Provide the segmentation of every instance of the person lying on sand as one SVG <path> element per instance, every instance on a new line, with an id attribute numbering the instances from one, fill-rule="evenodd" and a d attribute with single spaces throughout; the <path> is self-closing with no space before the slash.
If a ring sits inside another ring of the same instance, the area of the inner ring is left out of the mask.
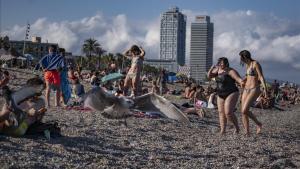
<path id="1" fill-rule="evenodd" d="M 28 79 L 26 86 L 15 92 L 11 91 L 7 86 L 3 89 L 3 95 L 5 102 L 0 113 L 0 132 L 8 135 L 17 136 L 21 136 L 25 134 L 29 126 L 36 122 L 40 121 L 44 115 L 46 111 L 45 105 L 45 101 L 41 98 L 40 98 L 42 90 L 44 90 L 44 84 L 42 80 L 38 78 Z"/>
<path id="2" fill-rule="evenodd" d="M 15 112 L 13 112 L 8 104 L 4 104 L 4 105 L 0 114 L 0 117 L 6 117 L 4 118 L 0 118 L 0 133 L 2 133 L 13 136 L 21 136 L 25 134 L 30 125 L 34 124 L 36 122 L 40 122 L 42 119 L 47 109 L 45 107 L 45 102 L 43 99 L 39 98 L 32 98 L 30 99 L 25 101 L 20 104 L 19 106 L 22 110 L 24 114 L 23 118 L 19 119 L 15 117 Z"/>

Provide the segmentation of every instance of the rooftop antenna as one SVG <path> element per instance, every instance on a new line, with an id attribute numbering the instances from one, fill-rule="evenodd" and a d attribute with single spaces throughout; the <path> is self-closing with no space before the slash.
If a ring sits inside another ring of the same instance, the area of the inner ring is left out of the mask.
<path id="1" fill-rule="evenodd" d="M 25 50 L 26 42 L 28 39 L 29 34 L 30 30 L 30 25 L 28 21 L 27 22 L 27 23 L 25 35 L 24 41 L 23 52 L 23 56 L 25 54 Z"/>

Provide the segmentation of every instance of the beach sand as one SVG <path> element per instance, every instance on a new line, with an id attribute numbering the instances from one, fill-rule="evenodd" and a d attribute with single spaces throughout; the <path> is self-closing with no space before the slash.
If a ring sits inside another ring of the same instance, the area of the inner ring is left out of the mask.
<path id="1" fill-rule="evenodd" d="M 239 135 L 233 134 L 234 128 L 230 123 L 227 127 L 227 132 L 225 136 L 219 136 L 218 114 L 216 110 L 209 110 L 206 118 L 200 118 L 195 115 L 188 115 L 191 125 L 183 124 L 166 118 L 142 118 L 132 117 L 127 120 L 127 128 L 121 121 L 105 119 L 99 112 L 90 111 L 70 110 L 62 108 L 53 108 L 47 111 L 44 121 L 57 121 L 61 129 L 62 136 L 51 137 L 48 141 L 43 135 L 35 136 L 26 136 L 22 138 L 17 138 L 0 135 L 0 168 L 295 168 L 300 167 L 300 105 L 296 106 L 284 107 L 284 111 L 273 109 L 269 110 L 253 109 L 254 113 L 263 124 L 263 129 L 260 135 L 254 134 L 256 128 L 251 120 L 250 124 L 252 135 L 248 137 L 244 136 L 242 131 Z M 23 85 L 27 79 L 34 76 L 27 73 L 9 71 L 17 78 L 11 81 L 11 87 L 16 89 Z M 242 130 L 241 115 L 237 111 L 239 123 Z M 173 101 L 179 101 L 172 97 Z M 3 98 L 0 102 L 3 105 Z"/>

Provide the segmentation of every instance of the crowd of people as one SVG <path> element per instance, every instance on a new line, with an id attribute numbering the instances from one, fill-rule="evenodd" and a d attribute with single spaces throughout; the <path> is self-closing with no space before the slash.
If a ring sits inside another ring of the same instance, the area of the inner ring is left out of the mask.
<path id="1" fill-rule="evenodd" d="M 31 101 L 23 104 L 31 105 L 32 102 L 40 104 L 32 111 L 30 106 L 23 110 L 30 117 L 37 117 L 33 114 L 39 114 L 38 121 L 40 121 L 46 109 L 51 107 L 51 103 L 50 98 L 51 90 L 55 91 L 55 107 L 81 105 L 85 90 L 83 83 L 88 83 L 90 88 L 102 87 L 108 92 L 116 96 L 135 97 L 150 92 L 160 95 L 176 95 L 181 99 L 185 99 L 188 101 L 181 105 L 173 104 L 187 114 L 193 113 L 201 117 L 205 117 L 205 109 L 217 109 L 219 114 L 220 132 L 221 136 L 226 133 L 226 126 L 228 122 L 233 123 L 236 133 L 239 133 L 240 129 L 235 111 L 237 111 L 237 103 L 240 102 L 239 111 L 241 112 L 243 127 L 246 135 L 250 135 L 249 118 L 255 122 L 257 129 L 257 133 L 261 133 L 262 124 L 249 109 L 253 107 L 266 109 L 275 107 L 276 108 L 293 104 L 300 104 L 300 90 L 299 86 L 286 84 L 280 86 L 276 80 L 271 86 L 267 86 L 263 73 L 262 68 L 258 61 L 252 59 L 250 52 L 245 49 L 239 53 L 242 66 L 246 66 L 246 72 L 243 78 L 235 69 L 231 67 L 227 58 L 223 57 L 219 58 L 217 64 L 212 66 L 207 73 L 208 78 L 213 81 L 209 85 L 203 86 L 190 79 L 186 79 L 182 82 L 184 86 L 183 90 L 170 89 L 168 84 L 167 73 L 163 68 L 157 76 L 150 77 L 142 74 L 143 62 L 145 54 L 144 48 L 134 45 L 124 52 L 124 56 L 131 60 L 131 66 L 122 70 L 113 61 L 107 68 L 100 70 L 92 70 L 88 73 L 83 73 L 82 68 L 78 65 L 71 65 L 66 62 L 64 49 L 58 49 L 54 46 L 49 46 L 49 54 L 45 56 L 40 60 L 34 70 L 42 70 L 45 84 L 45 103 L 40 100 L 36 101 Z M 5 105 L 0 115 L 0 131 L 11 124 L 7 122 L 11 118 L 7 115 L 12 111 L 11 105 L 7 104 Z M 10 79 L 9 71 L 0 71 L 0 88 L 7 90 Z M 24 126 L 12 133 L 23 134 L 23 129 L 36 121 L 29 120 L 29 123 L 18 122 Z M 102 81 L 103 77 L 115 73 L 119 76 L 113 80 Z M 144 86 L 145 81 L 148 85 Z"/>

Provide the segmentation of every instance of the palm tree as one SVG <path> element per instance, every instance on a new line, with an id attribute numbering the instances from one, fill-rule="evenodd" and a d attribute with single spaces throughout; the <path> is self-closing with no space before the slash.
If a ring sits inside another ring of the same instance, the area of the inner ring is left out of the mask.
<path id="1" fill-rule="evenodd" d="M 122 70 L 123 70 L 124 66 L 125 55 L 124 57 L 124 55 L 120 53 L 116 53 L 115 57 L 116 59 L 116 63 L 118 67 Z"/>
<path id="2" fill-rule="evenodd" d="M 94 38 L 90 38 L 86 40 L 85 40 L 83 45 L 82 48 L 83 54 L 84 52 L 89 59 L 90 61 L 93 54 L 94 55 L 98 54 L 99 51 L 102 51 L 101 46 L 97 41 L 98 40 L 92 39 Z M 89 63 L 88 66 L 90 66 Z"/>
<path id="3" fill-rule="evenodd" d="M 101 58 L 101 62 L 105 65 L 107 66 L 105 67 L 109 67 L 107 65 L 111 63 L 114 59 L 114 55 L 111 53 L 109 53 L 105 55 Z"/>
<path id="4" fill-rule="evenodd" d="M 96 53 L 97 57 L 95 63 L 97 63 L 98 66 L 97 69 L 101 68 L 101 58 L 104 53 L 106 53 L 106 50 L 105 50 L 100 47 L 99 47 L 97 48 L 96 49 Z"/>

